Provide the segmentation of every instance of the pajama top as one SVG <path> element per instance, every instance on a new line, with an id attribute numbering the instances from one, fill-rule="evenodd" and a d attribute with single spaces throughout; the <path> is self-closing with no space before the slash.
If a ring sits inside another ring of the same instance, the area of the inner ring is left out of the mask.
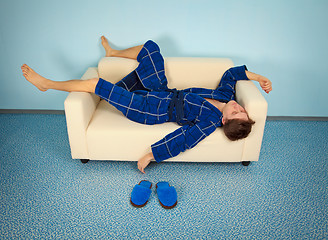
<path id="1" fill-rule="evenodd" d="M 235 85 L 238 80 L 248 80 L 245 71 L 247 69 L 245 65 L 228 69 L 223 75 L 218 87 L 216 89 L 194 88 L 190 88 L 178 91 L 176 90 L 168 89 L 167 84 L 164 67 L 164 60 L 156 43 L 152 41 L 147 41 L 144 45 L 137 58 L 139 64 L 135 71 L 132 72 L 115 85 L 100 78 L 96 87 L 95 93 L 118 109 L 128 118 L 133 121 L 145 124 L 158 124 L 170 121 L 175 122 L 182 126 L 155 143 L 151 145 L 152 152 L 156 161 L 159 162 L 178 155 L 180 153 L 192 148 L 222 125 L 222 114 L 217 108 L 203 98 L 208 98 L 217 100 L 221 102 L 228 102 L 235 99 Z M 174 103 L 171 102 L 174 97 Z"/>

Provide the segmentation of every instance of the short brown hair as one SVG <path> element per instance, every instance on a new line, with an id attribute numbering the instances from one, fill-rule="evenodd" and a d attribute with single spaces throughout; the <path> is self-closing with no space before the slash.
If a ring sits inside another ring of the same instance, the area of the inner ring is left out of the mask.
<path id="1" fill-rule="evenodd" d="M 234 141 L 245 138 L 248 136 L 251 131 L 252 126 L 255 122 L 254 121 L 250 119 L 246 120 L 238 119 L 230 119 L 232 120 L 228 120 L 223 126 L 223 129 L 226 136 L 232 141 Z"/>

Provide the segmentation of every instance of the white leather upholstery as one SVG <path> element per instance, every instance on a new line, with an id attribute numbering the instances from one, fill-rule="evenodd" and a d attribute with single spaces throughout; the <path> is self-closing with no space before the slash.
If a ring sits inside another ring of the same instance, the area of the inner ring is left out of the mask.
<path id="1" fill-rule="evenodd" d="M 150 150 L 150 145 L 179 127 L 176 123 L 168 123 L 157 125 L 144 125 L 127 120 L 119 111 L 103 100 L 99 101 L 99 97 L 88 93 L 70 93 L 65 102 L 65 109 L 69 139 L 71 148 L 72 158 L 99 160 L 119 160 L 136 161 Z M 252 81 L 238 81 L 236 88 L 236 94 L 238 102 L 245 107 L 249 115 L 256 123 L 253 127 L 251 134 L 245 139 L 232 142 L 227 139 L 220 128 L 206 138 L 195 147 L 167 161 L 231 162 L 248 161 L 257 161 L 259 157 L 267 111 L 267 102 Z M 165 68 L 170 88 L 182 89 L 192 87 L 216 88 L 224 72 L 234 65 L 230 59 L 212 58 L 165 58 Z M 89 68 L 81 79 L 100 77 L 114 83 L 118 81 L 135 69 L 138 63 L 134 60 L 118 58 L 104 58 L 99 61 L 98 68 Z"/>

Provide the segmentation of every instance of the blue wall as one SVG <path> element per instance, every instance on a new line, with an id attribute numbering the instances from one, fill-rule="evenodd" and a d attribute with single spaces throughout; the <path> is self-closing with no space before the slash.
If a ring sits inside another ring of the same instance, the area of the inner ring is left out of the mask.
<path id="1" fill-rule="evenodd" d="M 328 18 L 328 0 L 303 0 L 295 1 L 277 0 L 273 1 L 251 0 L 247 1 L 241 0 L 230 1 L 216 0 L 201 1 L 197 0 L 168 0 L 164 1 L 148 0 L 116 0 L 58 0 L 54 1 L 44 0 L 1 0 L 0 7 L 0 84 L 0 109 L 63 109 L 63 101 L 68 94 L 54 91 L 42 93 L 25 81 L 20 71 L 20 65 L 27 63 L 48 78 L 59 80 L 79 78 L 89 66 L 96 66 L 98 59 L 104 55 L 99 38 L 103 34 L 108 37 L 114 47 L 123 48 L 142 43 L 149 38 L 159 42 L 164 56 L 227 57 L 232 58 L 236 65 L 245 63 L 250 70 L 266 76 L 272 80 L 274 91 L 265 96 L 269 104 L 268 116 L 328 116 L 327 98 L 323 95 L 328 87 L 328 81 L 326 75 L 328 51 L 328 32 L 327 28 Z"/>

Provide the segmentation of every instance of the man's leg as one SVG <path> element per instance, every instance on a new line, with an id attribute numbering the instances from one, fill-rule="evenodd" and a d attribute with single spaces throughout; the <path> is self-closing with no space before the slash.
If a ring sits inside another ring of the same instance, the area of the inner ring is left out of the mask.
<path id="1" fill-rule="evenodd" d="M 58 81 L 54 81 L 43 77 L 37 73 L 31 68 L 27 65 L 25 64 L 21 67 L 23 74 L 23 75 L 26 79 L 27 80 L 37 87 L 40 91 L 48 91 L 46 90 L 51 89 L 69 92 L 90 92 L 94 93 L 95 92 L 95 88 L 97 84 L 99 79 L 95 78 L 87 80 L 80 80 Z"/>
<path id="2" fill-rule="evenodd" d="M 144 45 L 137 57 L 137 60 L 139 63 L 138 67 L 135 70 L 143 86 L 149 90 L 158 91 L 168 90 L 167 83 L 167 79 L 165 75 L 164 59 L 160 52 L 160 48 L 156 43 L 149 39 Z"/>
<path id="3" fill-rule="evenodd" d="M 128 58 L 136 60 L 139 53 L 143 47 L 143 45 L 141 45 L 137 46 L 122 50 L 118 50 L 111 48 L 109 44 L 107 39 L 103 36 L 101 38 L 102 44 L 106 52 L 106 57 L 117 57 Z"/>
<path id="4" fill-rule="evenodd" d="M 101 38 L 103 46 L 106 52 L 106 57 L 120 57 L 133 59 L 138 61 L 139 64 L 135 71 L 128 75 L 126 79 L 122 79 L 122 80 L 116 84 L 130 91 L 139 90 L 167 90 L 167 79 L 165 75 L 164 59 L 160 52 L 159 46 L 154 42 L 150 40 L 145 43 L 145 44 L 137 46 L 122 50 L 116 50 L 111 48 L 106 38 L 103 35 Z M 131 76 L 136 73 L 137 77 Z M 138 79 L 138 81 L 134 80 Z M 137 82 L 138 86 L 136 84 Z"/>
<path id="5" fill-rule="evenodd" d="M 151 41 L 147 41 L 144 45 L 141 45 L 122 50 L 116 50 L 110 47 L 107 39 L 103 35 L 101 38 L 102 44 L 106 52 L 106 57 L 119 57 L 132 59 L 140 61 L 136 70 L 133 71 L 125 77 L 120 81 L 114 84 L 132 92 L 138 90 L 144 90 L 148 91 L 152 90 L 167 89 L 167 83 L 164 71 L 164 60 L 160 53 L 159 48 L 156 43 Z M 145 87 L 144 83 L 146 82 L 147 88 Z M 147 80 L 143 82 L 145 77 Z M 138 75 L 137 70 L 139 73 Z"/>

